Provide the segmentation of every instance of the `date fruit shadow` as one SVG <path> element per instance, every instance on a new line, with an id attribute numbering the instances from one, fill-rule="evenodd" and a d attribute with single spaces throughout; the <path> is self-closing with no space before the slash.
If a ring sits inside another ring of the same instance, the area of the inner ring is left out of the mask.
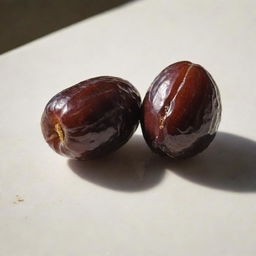
<path id="1" fill-rule="evenodd" d="M 121 149 L 105 157 L 87 161 L 68 160 L 68 164 L 73 171 L 82 178 L 96 184 L 110 189 L 131 192 L 141 191 L 146 190 L 155 186 L 162 180 L 164 173 L 164 169 L 159 169 L 162 167 L 158 165 L 158 161 L 151 161 L 158 156 L 153 155 L 141 135 L 134 135 Z"/>
<path id="2" fill-rule="evenodd" d="M 256 142 L 252 140 L 235 135 L 223 132 L 218 132 L 215 139 L 207 149 L 202 153 L 192 158 L 179 161 L 161 157 L 151 152 L 145 142 L 141 135 L 135 135 L 128 143 L 115 153 L 100 159 L 89 161 L 84 161 L 68 160 L 68 164 L 73 171 L 82 178 L 98 185 L 106 187 L 110 189 L 131 192 L 141 191 L 149 189 L 159 184 L 164 178 L 165 171 L 170 171 L 192 182 L 212 188 L 236 192 L 256 192 Z"/>
<path id="3" fill-rule="evenodd" d="M 193 158 L 182 161 L 169 161 L 166 163 L 166 167 L 177 174 L 193 182 L 206 186 L 214 188 L 238 192 L 256 192 L 256 142 L 246 138 L 223 132 L 219 132 L 212 143 L 204 152 Z"/>

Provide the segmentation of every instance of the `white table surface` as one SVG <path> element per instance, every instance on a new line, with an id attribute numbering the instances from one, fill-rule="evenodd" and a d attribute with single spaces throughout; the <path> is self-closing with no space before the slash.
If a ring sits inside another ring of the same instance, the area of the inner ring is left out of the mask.
<path id="1" fill-rule="evenodd" d="M 189 255 L 204 256 L 256 256 L 256 87 L 255 81 L 256 61 L 256 1 L 156 0 L 146 0 L 136 2 L 86 20 L 0 56 L 0 140 L 0 256 L 57 256 L 81 255 L 96 256 L 185 256 Z M 198 157 L 179 163 L 166 162 L 151 154 L 144 142 L 139 128 L 131 141 L 118 152 L 104 159 L 83 164 L 68 160 L 54 153 L 43 140 L 40 129 L 40 120 L 43 109 L 48 100 L 59 91 L 82 80 L 99 75 L 114 75 L 127 79 L 137 87 L 143 97 L 152 80 L 165 66 L 180 60 L 189 60 L 203 65 L 216 80 L 222 96 L 223 114 L 218 136 L 209 148 Z"/>

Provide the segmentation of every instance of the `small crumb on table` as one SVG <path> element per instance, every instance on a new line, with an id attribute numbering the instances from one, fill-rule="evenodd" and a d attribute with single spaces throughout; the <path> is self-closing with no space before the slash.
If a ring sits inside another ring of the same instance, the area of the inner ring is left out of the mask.
<path id="1" fill-rule="evenodd" d="M 15 204 L 16 204 L 20 202 L 24 202 L 25 201 L 21 196 L 17 195 L 16 196 L 16 200 L 12 203 Z"/>

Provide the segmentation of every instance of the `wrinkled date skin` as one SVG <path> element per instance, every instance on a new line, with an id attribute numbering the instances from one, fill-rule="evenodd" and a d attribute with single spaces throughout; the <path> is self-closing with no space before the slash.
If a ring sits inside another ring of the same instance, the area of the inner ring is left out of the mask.
<path id="1" fill-rule="evenodd" d="M 181 61 L 173 64 L 164 69 L 156 78 L 149 89 L 144 99 L 142 107 L 142 115 L 141 119 L 143 134 L 146 141 L 150 148 L 155 152 L 176 159 L 188 158 L 197 154 L 204 150 L 211 142 L 214 138 L 221 118 L 221 105 L 219 92 L 216 84 L 211 76 L 202 66 L 186 61 Z"/>
<path id="2" fill-rule="evenodd" d="M 73 159 L 85 160 L 101 156 L 114 151 L 126 143 L 135 131 L 138 125 L 140 113 L 140 106 L 141 100 L 138 92 L 129 82 L 119 78 L 103 76 L 83 81 L 78 84 L 64 90 L 53 97 L 46 106 L 41 119 L 41 126 L 44 138 L 51 147 L 58 153 Z"/>

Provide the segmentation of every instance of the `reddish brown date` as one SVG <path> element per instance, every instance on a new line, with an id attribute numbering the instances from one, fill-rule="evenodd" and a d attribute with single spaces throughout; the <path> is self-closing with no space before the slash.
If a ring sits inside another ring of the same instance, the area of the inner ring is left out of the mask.
<path id="1" fill-rule="evenodd" d="M 219 92 L 215 82 L 211 76 L 202 66 L 186 61 L 182 61 L 173 64 L 164 69 L 156 78 L 149 89 L 144 99 L 142 107 L 142 115 L 141 119 L 143 134 L 146 141 L 149 146 L 154 152 L 177 159 L 191 157 L 201 152 L 208 146 L 215 136 L 220 121 L 221 113 L 221 105 Z"/>
<path id="2" fill-rule="evenodd" d="M 41 124 L 43 135 L 48 144 L 58 153 L 66 156 L 70 158 L 84 160 L 104 155 L 116 150 L 129 140 L 136 129 L 139 121 L 141 100 L 138 92 L 129 82 L 119 78 L 105 76 L 90 79 L 66 89 L 56 95 L 48 102 L 42 115 Z"/>

